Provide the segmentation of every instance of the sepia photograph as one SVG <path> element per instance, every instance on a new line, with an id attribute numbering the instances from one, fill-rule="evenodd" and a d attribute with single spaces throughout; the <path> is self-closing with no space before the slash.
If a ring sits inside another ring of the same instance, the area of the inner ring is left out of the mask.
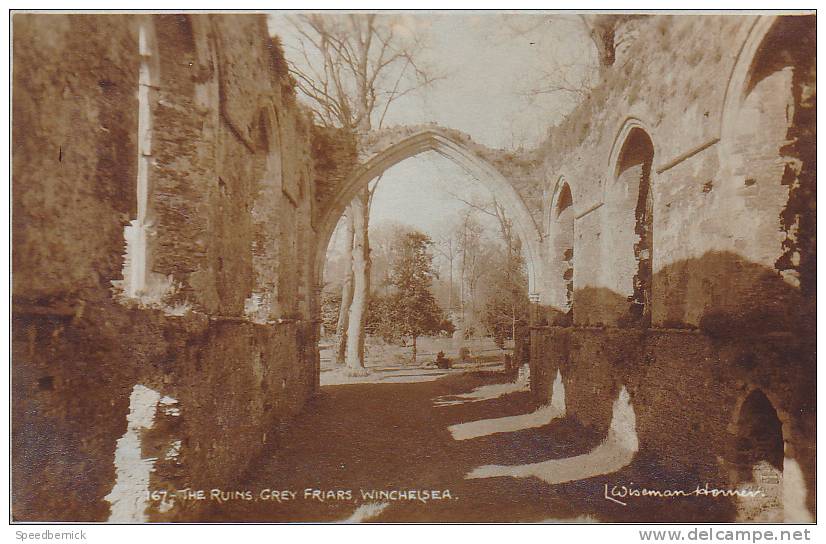
<path id="1" fill-rule="evenodd" d="M 195 524 L 369 523 L 388 524 L 814 524 L 816 520 L 816 15 L 814 11 L 497 11 L 493 10 L 85 11 L 10 10 L 10 523 Z"/>

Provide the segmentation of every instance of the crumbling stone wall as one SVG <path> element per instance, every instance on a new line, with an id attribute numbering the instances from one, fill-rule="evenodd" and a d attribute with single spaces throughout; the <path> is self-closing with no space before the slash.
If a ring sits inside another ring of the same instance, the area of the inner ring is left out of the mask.
<path id="1" fill-rule="evenodd" d="M 629 391 L 636 417 L 636 429 L 641 446 L 632 466 L 635 483 L 653 488 L 689 489 L 709 483 L 714 488 L 733 488 L 750 480 L 742 479 L 740 455 L 738 408 L 751 391 L 761 391 L 769 398 L 782 424 L 784 446 L 778 453 L 799 463 L 805 477 L 806 505 L 810 512 L 815 512 L 815 389 L 811 376 L 815 347 L 810 338 L 781 333 L 760 337 L 714 338 L 696 331 L 657 329 L 634 329 L 574 327 L 543 327 L 532 331 L 531 386 L 538 404 L 549 402 L 552 382 L 558 370 L 563 377 L 568 415 L 598 436 L 605 436 L 611 419 L 611 401 L 623 385 Z"/>
<path id="2" fill-rule="evenodd" d="M 547 401 L 557 368 L 562 373 L 570 415 L 604 433 L 610 419 L 610 400 L 622 384 L 628 387 L 637 416 L 641 463 L 657 461 L 674 480 L 696 479 L 739 484 L 736 466 L 742 439 L 736 415 L 749 392 L 759 390 L 767 397 L 781 419 L 786 457 L 800 464 L 808 491 L 806 507 L 814 513 L 815 288 L 809 266 L 816 261 L 813 233 L 815 193 L 813 183 L 815 138 L 814 17 L 690 16 L 657 15 L 623 21 L 609 27 L 622 42 L 612 63 L 602 66 L 602 81 L 589 98 L 552 132 L 543 148 L 545 175 L 544 229 L 548 259 L 560 253 L 553 204 L 562 184 L 570 184 L 574 210 L 573 327 L 562 327 L 567 284 L 561 274 L 547 274 L 532 336 L 532 387 L 539 403 Z M 629 161 L 628 146 L 644 137 L 654 150 L 648 167 L 644 159 Z M 641 319 L 628 310 L 638 303 L 650 304 L 650 317 Z M 650 166 L 649 194 L 638 190 Z M 644 258 L 650 259 L 650 279 L 641 273 Z"/>
<path id="3" fill-rule="evenodd" d="M 633 220 L 637 196 L 627 182 L 618 184 L 624 145 L 640 130 L 653 142 L 654 154 L 651 174 L 653 249 L 654 290 L 669 294 L 652 300 L 652 320 L 660 325 L 696 327 L 711 304 L 730 305 L 721 299 L 730 292 L 740 307 L 753 289 L 754 278 L 728 274 L 726 293 L 705 290 L 702 282 L 714 284 L 722 270 L 679 272 L 683 264 L 709 253 L 730 251 L 772 271 L 781 255 L 780 244 L 791 244 L 791 237 L 782 233 L 780 214 L 786 207 L 792 181 L 777 182 L 785 175 L 785 166 L 799 163 L 787 147 L 789 130 L 799 130 L 786 120 L 788 111 L 811 111 L 811 104 L 792 107 L 794 93 L 812 94 L 808 84 L 800 82 L 792 90 L 790 74 L 808 74 L 805 40 L 796 41 L 792 50 L 769 46 L 765 50 L 776 50 L 775 58 L 797 58 L 799 69 L 779 67 L 746 92 L 746 81 L 736 90 L 731 74 L 742 65 L 748 73 L 754 58 L 739 54 L 759 18 L 747 16 L 727 17 L 654 16 L 632 20 L 634 40 L 625 40 L 614 64 L 603 68 L 603 82 L 581 106 L 553 131 L 544 147 L 545 195 L 543 228 L 551 245 L 550 202 L 560 178 L 566 181 L 573 191 L 579 263 L 604 262 L 615 259 L 612 245 L 633 246 L 640 236 L 628 227 L 615 232 L 625 219 Z M 580 265 L 574 279 L 576 291 L 606 289 L 625 297 L 631 294 L 631 278 L 623 267 Z M 622 317 L 611 312 L 612 297 L 586 293 L 594 302 L 578 301 L 580 324 L 616 324 Z M 557 277 L 549 276 L 542 298 L 556 301 Z M 627 203 L 619 209 L 616 203 L 622 198 Z M 670 274 L 656 274 L 669 266 Z M 810 217 L 796 212 L 787 215 Z"/>
<path id="4" fill-rule="evenodd" d="M 277 42 L 270 40 L 263 15 L 100 15 L 14 14 L 12 397 L 13 517 L 19 520 L 103 521 L 110 518 L 109 496 L 116 482 L 115 452 L 126 430 L 131 394 L 136 384 L 156 391 L 166 405 L 158 404 L 155 428 L 143 430 L 140 457 L 156 462 L 151 488 L 199 486 L 229 488 L 272 435 L 271 428 L 299 411 L 318 383 L 316 300 L 312 274 L 314 185 L 310 124 L 306 113 L 297 105 Z M 125 228 L 136 216 L 140 147 L 147 164 L 147 268 L 168 286 L 158 298 L 132 297 L 123 292 Z M 153 70 L 147 108 L 150 146 L 138 144 L 140 67 Z M 150 508 L 135 519 L 176 519 L 176 512 Z"/>
<path id="5" fill-rule="evenodd" d="M 116 452 L 130 432 L 141 434 L 139 456 L 157 469 L 148 476 L 150 488 L 231 487 L 277 423 L 298 412 L 318 382 L 316 269 L 317 228 L 337 185 L 370 145 L 382 149 L 418 128 L 390 129 L 361 143 L 312 127 L 295 100 L 283 57 L 259 15 L 14 15 L 13 97 L 13 515 L 20 520 L 106 520 L 121 468 Z M 569 187 L 573 222 L 573 257 L 555 273 L 540 274 L 531 343 L 531 384 L 538 402 L 547 401 L 557 369 L 564 377 L 569 414 L 597 432 L 606 430 L 615 393 L 625 385 L 637 413 L 640 459 L 682 484 L 693 478 L 738 483 L 739 409 L 755 389 L 765 394 L 781 421 L 785 455 L 800 464 L 808 487 L 807 506 L 814 513 L 815 181 L 814 17 L 698 16 L 659 15 L 600 22 L 592 30 L 604 29 L 602 84 L 535 151 L 523 154 L 487 150 L 459 134 L 450 134 L 512 182 L 543 234 L 545 260 L 559 261 L 562 221 L 550 221 L 562 187 Z M 136 385 L 156 392 L 156 416 L 150 429 L 129 421 Z M 124 290 L 125 273 L 132 257 L 149 273 L 144 293 Z M 193 513 L 137 506 L 140 519 L 184 519 Z M 640 161 L 629 159 L 627 142 L 644 135 L 652 146 Z M 125 247 L 127 225 L 146 235 L 145 247 Z M 650 191 L 641 198 L 640 182 L 647 174 Z M 137 214 L 145 199 L 147 216 Z"/>

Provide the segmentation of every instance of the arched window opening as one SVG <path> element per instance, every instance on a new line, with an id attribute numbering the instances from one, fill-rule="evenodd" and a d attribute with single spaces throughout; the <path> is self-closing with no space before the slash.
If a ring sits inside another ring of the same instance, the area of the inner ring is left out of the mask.
<path id="1" fill-rule="evenodd" d="M 780 219 L 780 228 L 785 235 L 779 253 L 771 237 L 773 225 L 766 221 L 766 232 L 759 238 L 767 240 L 765 249 L 754 251 L 758 255 L 765 253 L 767 266 L 774 258 L 774 266 L 789 285 L 800 288 L 807 296 L 816 293 L 816 220 L 814 210 L 808 203 L 816 200 L 816 60 L 812 54 L 816 44 L 816 32 L 813 17 L 780 16 L 765 36 L 751 63 L 744 88 L 738 121 L 740 147 L 748 150 L 741 164 L 744 191 L 761 191 L 761 200 L 769 200 L 771 214 Z M 751 159 L 754 155 L 765 157 L 765 163 Z"/>
<path id="2" fill-rule="evenodd" d="M 636 239 L 633 248 L 636 269 L 633 281 L 633 292 L 629 297 L 630 306 L 629 311 L 631 320 L 645 327 L 651 324 L 651 295 L 653 276 L 652 258 L 653 254 L 653 197 L 651 187 L 651 175 L 654 152 L 653 142 L 641 128 L 635 128 L 630 131 L 619 156 L 616 175 L 618 182 L 628 187 L 629 198 L 633 198 L 636 192 L 636 203 L 628 203 L 634 206 L 634 232 Z"/>
<path id="3" fill-rule="evenodd" d="M 554 229 L 553 258 L 559 260 L 563 291 L 560 300 L 565 317 L 564 321 L 568 324 L 572 323 L 573 315 L 574 281 L 574 214 L 572 194 L 568 184 L 564 183 L 559 191 L 553 211 Z"/>
<path id="4" fill-rule="evenodd" d="M 280 252 L 285 250 L 279 242 L 277 229 L 272 228 L 274 218 L 282 218 L 282 158 L 276 117 L 272 108 L 268 106 L 261 109 L 258 120 L 257 146 L 261 150 L 263 158 L 258 190 L 258 196 L 253 207 L 253 222 L 255 229 L 255 238 L 252 248 L 253 269 L 256 273 L 252 290 L 245 302 L 245 315 L 255 322 L 262 323 L 281 317 L 281 306 L 279 298 L 281 278 L 289 272 L 285 267 L 294 260 L 288 258 L 281 258 Z"/>

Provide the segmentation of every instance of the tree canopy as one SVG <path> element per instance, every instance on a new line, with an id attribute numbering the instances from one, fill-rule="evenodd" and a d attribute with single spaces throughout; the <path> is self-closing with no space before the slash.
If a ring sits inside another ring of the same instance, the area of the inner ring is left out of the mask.
<path id="1" fill-rule="evenodd" d="M 433 243 L 429 236 L 420 232 L 410 232 L 404 236 L 392 268 L 391 283 L 395 288 L 394 299 L 394 308 L 400 334 L 415 338 L 423 335 L 437 333 L 443 317 L 441 308 L 437 304 L 431 288 L 434 276 L 433 257 L 429 250 Z"/>

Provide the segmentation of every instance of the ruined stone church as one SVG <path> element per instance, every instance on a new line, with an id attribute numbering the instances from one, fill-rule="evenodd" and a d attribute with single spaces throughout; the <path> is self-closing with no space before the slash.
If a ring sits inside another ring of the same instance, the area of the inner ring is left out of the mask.
<path id="1" fill-rule="evenodd" d="M 709 15 L 598 16 L 601 83 L 534 150 L 491 150 L 452 128 L 433 125 L 393 127 L 360 138 L 318 126 L 300 103 L 279 40 L 269 35 L 265 14 L 64 14 L 18 13 L 13 16 L 12 99 L 12 517 L 19 521 L 174 521 L 203 519 L 197 509 L 145 509 L 129 489 L 233 487 L 256 463 L 265 447 L 278 447 L 279 429 L 304 415 L 319 390 L 320 293 L 326 248 L 345 207 L 366 184 L 396 163 L 426 151 L 436 151 L 466 169 L 500 198 L 523 244 L 531 303 L 531 322 L 515 354 L 529 365 L 531 395 L 536 408 L 553 402 L 554 390 L 564 386 L 566 416 L 602 437 L 618 431 L 612 409 L 622 399 L 632 411 L 633 459 L 664 482 L 736 486 L 753 480 L 755 464 L 766 461 L 784 481 L 780 498 L 786 521 L 812 521 L 815 515 L 816 185 L 815 16 Z M 127 474 L 122 467 L 136 460 L 152 468 Z"/>

